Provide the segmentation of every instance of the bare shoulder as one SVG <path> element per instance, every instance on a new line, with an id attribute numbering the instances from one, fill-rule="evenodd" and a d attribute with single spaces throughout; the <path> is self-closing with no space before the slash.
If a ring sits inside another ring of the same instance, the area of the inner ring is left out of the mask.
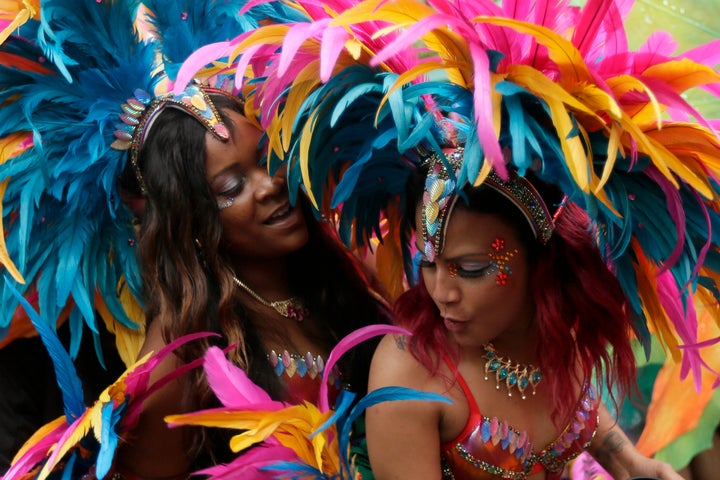
<path id="1" fill-rule="evenodd" d="M 373 357 L 370 372 L 369 386 L 371 390 L 386 386 L 403 386 L 412 388 L 427 389 L 429 380 L 431 382 L 432 376 L 425 366 L 420 363 L 412 354 L 409 348 L 409 339 L 406 335 L 390 334 L 384 337 L 379 344 Z"/>

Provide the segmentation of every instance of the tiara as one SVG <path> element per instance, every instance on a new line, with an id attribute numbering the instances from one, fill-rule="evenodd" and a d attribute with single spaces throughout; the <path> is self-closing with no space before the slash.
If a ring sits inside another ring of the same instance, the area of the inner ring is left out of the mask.
<path id="1" fill-rule="evenodd" d="M 147 193 L 146 185 L 138 164 L 138 153 L 146 137 L 158 115 L 166 108 L 176 108 L 194 117 L 204 124 L 206 128 L 222 141 L 230 138 L 229 131 L 221 119 L 216 108 L 209 97 L 208 92 L 217 92 L 230 95 L 224 91 L 204 88 L 196 84 L 191 84 L 182 92 L 178 94 L 170 93 L 154 97 L 142 89 L 134 90 L 134 97 L 128 99 L 121 107 L 122 113 L 119 115 L 122 123 L 117 124 L 114 133 L 116 139 L 110 147 L 120 150 L 129 150 L 129 159 L 142 193 Z"/>
<path id="2" fill-rule="evenodd" d="M 425 162 L 429 167 L 423 195 L 422 218 L 423 248 L 425 257 L 431 261 L 442 249 L 445 235 L 446 221 L 457 200 L 456 187 L 457 176 L 463 161 L 464 147 L 457 147 L 441 157 L 438 153 L 433 153 Z M 536 239 L 544 245 L 548 242 L 554 229 L 554 221 L 545 203 L 539 193 L 530 181 L 511 170 L 508 173 L 508 180 L 503 180 L 493 169 L 482 184 L 496 191 L 512 202 L 521 212 L 530 226 Z"/>

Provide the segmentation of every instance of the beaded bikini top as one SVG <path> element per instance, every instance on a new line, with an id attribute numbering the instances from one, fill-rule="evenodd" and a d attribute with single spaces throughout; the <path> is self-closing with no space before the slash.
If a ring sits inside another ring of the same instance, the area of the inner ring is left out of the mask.
<path id="1" fill-rule="evenodd" d="M 585 385 L 573 419 L 566 427 L 556 440 L 537 453 L 534 449 L 527 432 L 514 429 L 505 421 L 500 420 L 496 417 L 490 418 L 482 415 L 473 396 L 461 375 L 456 370 L 457 380 L 462 388 L 470 407 L 470 415 L 464 429 L 456 439 L 442 446 L 442 462 L 443 478 L 458 480 L 522 479 L 546 469 L 548 480 L 560 479 L 564 466 L 588 447 L 598 426 L 598 402 L 596 392 L 590 384 Z"/>
<path id="2" fill-rule="evenodd" d="M 287 402 L 297 404 L 306 401 L 317 403 L 320 384 L 325 367 L 324 359 L 320 356 L 314 356 L 309 352 L 304 355 L 291 354 L 286 350 L 279 353 L 273 350 L 268 354 L 268 359 L 275 372 L 287 387 Z M 328 383 L 331 388 L 329 392 L 331 406 L 342 386 L 342 376 L 336 364 L 328 376 Z"/>

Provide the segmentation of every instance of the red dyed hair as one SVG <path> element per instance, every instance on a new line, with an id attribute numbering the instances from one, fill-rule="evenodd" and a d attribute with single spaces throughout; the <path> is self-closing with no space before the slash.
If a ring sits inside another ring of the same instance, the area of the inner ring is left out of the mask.
<path id="1" fill-rule="evenodd" d="M 488 189 L 482 189 L 483 202 L 470 200 L 469 208 L 495 214 L 515 226 L 520 238 L 527 246 L 533 298 L 535 305 L 535 323 L 538 340 L 537 360 L 554 401 L 553 417 L 558 423 L 566 420 L 577 408 L 577 394 L 569 377 L 585 382 L 595 373 L 598 392 L 604 380 L 611 393 L 617 388 L 620 395 L 630 391 L 635 381 L 635 361 L 630 342 L 633 333 L 629 309 L 622 288 L 599 252 L 586 213 L 574 203 L 567 203 L 556 220 L 555 230 L 547 245 L 542 246 L 532 237 L 529 227 L 517 208 Z M 397 321 L 411 331 L 410 346 L 413 355 L 434 374 L 440 369 L 438 351 L 452 352 L 437 308 L 420 277 L 419 283 L 400 296 L 395 305 Z M 579 365 L 578 369 L 569 372 L 567 365 Z"/>

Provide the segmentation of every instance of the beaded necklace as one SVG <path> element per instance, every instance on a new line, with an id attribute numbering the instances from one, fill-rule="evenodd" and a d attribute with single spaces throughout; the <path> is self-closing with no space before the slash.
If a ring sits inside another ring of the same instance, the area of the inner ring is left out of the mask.
<path id="1" fill-rule="evenodd" d="M 540 369 L 531 364 L 526 365 L 517 363 L 513 364 L 511 359 L 499 355 L 491 343 L 483 345 L 485 353 L 482 357 L 487 360 L 485 364 L 485 380 L 489 380 L 490 374 L 494 373 L 496 384 L 496 389 L 500 389 L 501 382 L 505 384 L 507 390 L 508 396 L 512 396 L 513 390 L 516 389 L 520 392 L 522 400 L 526 399 L 525 391 L 529 385 L 532 389 L 532 394 L 536 395 L 536 387 L 542 378 L 542 374 Z"/>

